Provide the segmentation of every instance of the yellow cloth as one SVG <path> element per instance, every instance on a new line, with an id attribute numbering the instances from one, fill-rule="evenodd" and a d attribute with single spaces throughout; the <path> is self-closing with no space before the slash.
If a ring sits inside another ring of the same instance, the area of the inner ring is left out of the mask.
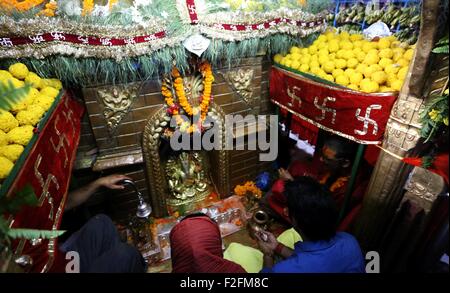
<path id="1" fill-rule="evenodd" d="M 231 243 L 225 251 L 224 254 L 224 258 L 228 260 L 236 263 L 240 265 L 249 273 L 258 273 L 263 267 L 263 253 L 257 249 L 237 243 Z M 302 240 L 301 236 L 292 228 L 283 232 L 277 239 L 281 243 L 289 248 L 293 249 L 295 243 Z"/>
<path id="2" fill-rule="evenodd" d="M 279 242 L 288 247 L 291 249 L 294 249 L 295 242 L 296 243 L 303 240 L 302 239 L 302 238 L 294 228 L 292 228 L 285 231 L 282 234 L 281 233 L 277 239 L 278 241 Z"/>
<path id="3" fill-rule="evenodd" d="M 257 249 L 237 243 L 232 242 L 224 252 L 224 258 L 228 260 L 236 263 L 240 265 L 249 273 L 257 273 L 262 270 L 263 264 L 263 253 Z"/>

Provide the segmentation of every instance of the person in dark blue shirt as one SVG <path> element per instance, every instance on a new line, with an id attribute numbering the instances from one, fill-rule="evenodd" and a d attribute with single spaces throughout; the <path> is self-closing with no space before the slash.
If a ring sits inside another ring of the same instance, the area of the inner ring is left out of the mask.
<path id="1" fill-rule="evenodd" d="M 283 245 L 277 241 L 274 235 L 266 231 L 262 231 L 257 234 L 258 244 L 264 255 L 264 266 L 261 273 L 365 273 L 365 265 L 363 256 L 357 240 L 350 234 L 342 232 L 336 233 L 338 214 L 336 204 L 327 190 L 312 177 L 303 176 L 296 179 L 286 185 L 286 193 L 288 201 L 288 208 L 287 212 L 292 221 L 294 229 L 300 234 L 303 240 L 296 243 L 293 250 Z M 274 259 L 275 255 L 283 259 L 275 264 Z"/>

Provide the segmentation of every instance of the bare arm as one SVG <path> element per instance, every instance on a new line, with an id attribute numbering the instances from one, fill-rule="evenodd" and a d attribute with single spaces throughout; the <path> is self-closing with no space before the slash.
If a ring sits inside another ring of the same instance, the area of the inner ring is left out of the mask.
<path id="1" fill-rule="evenodd" d="M 281 257 L 285 258 L 289 258 L 294 252 L 295 251 L 286 246 L 280 243 L 278 243 L 278 247 L 280 247 L 280 249 L 276 249 L 275 252 L 276 253 L 280 255 Z"/>
<path id="2" fill-rule="evenodd" d="M 263 268 L 272 268 L 274 264 L 273 253 L 272 255 L 268 254 L 264 254 L 263 259 Z"/>
<path id="3" fill-rule="evenodd" d="M 109 175 L 111 176 L 102 177 L 98 179 L 83 187 L 73 191 L 68 194 L 67 201 L 65 208 L 66 211 L 76 207 L 83 203 L 94 193 L 101 187 L 105 187 L 111 189 L 119 190 L 125 188 L 124 186 L 119 184 L 119 182 L 125 179 L 131 179 L 124 175 Z"/>

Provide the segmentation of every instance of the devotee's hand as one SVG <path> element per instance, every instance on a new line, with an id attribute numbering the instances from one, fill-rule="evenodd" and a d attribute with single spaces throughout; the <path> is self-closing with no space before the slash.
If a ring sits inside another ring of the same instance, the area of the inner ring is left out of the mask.
<path id="1" fill-rule="evenodd" d="M 269 255 L 273 255 L 274 251 L 278 244 L 278 242 L 274 235 L 272 233 L 265 231 L 261 231 L 263 232 L 259 232 L 255 233 L 255 235 L 258 240 L 258 245 L 261 251 L 265 254 Z"/>
<path id="2" fill-rule="evenodd" d="M 277 171 L 279 171 L 280 180 L 281 179 L 285 181 L 289 181 L 288 180 L 292 181 L 295 179 L 292 176 L 286 169 L 281 168 Z"/>
<path id="3" fill-rule="evenodd" d="M 117 189 L 115 190 L 123 189 L 126 187 L 118 183 L 125 179 L 127 179 L 132 180 L 132 179 L 124 175 L 115 174 L 107 176 L 103 177 L 102 177 L 96 180 L 96 184 L 99 186 L 105 187 L 111 189 Z"/>

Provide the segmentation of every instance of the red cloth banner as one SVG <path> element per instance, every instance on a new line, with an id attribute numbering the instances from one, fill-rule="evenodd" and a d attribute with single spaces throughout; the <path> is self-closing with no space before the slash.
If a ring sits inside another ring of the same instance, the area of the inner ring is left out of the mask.
<path id="1" fill-rule="evenodd" d="M 355 91 L 337 86 L 329 85 L 315 81 L 303 76 L 274 66 L 271 71 L 270 80 L 270 94 L 272 102 L 301 119 L 321 128 L 362 144 L 376 144 L 380 143 L 393 105 L 396 99 L 396 95 L 392 93 L 385 93 L 369 94 Z"/>
<path id="2" fill-rule="evenodd" d="M 64 93 L 62 97 L 51 116 L 41 131 L 37 140 L 8 192 L 7 196 L 15 196 L 14 193 L 21 190 L 25 185 L 31 185 L 40 204 L 35 207 L 24 206 L 14 217 L 12 224 L 12 228 L 25 228 L 45 230 L 58 230 L 65 205 L 65 201 L 71 175 L 72 167 L 80 137 L 80 123 L 84 108 L 80 103 L 71 98 L 68 93 Z M 56 239 L 48 240 L 37 239 L 33 241 L 21 239 L 13 241 L 13 246 L 17 255 L 29 255 L 33 260 L 32 272 L 47 272 L 52 266 L 57 248 Z"/>

